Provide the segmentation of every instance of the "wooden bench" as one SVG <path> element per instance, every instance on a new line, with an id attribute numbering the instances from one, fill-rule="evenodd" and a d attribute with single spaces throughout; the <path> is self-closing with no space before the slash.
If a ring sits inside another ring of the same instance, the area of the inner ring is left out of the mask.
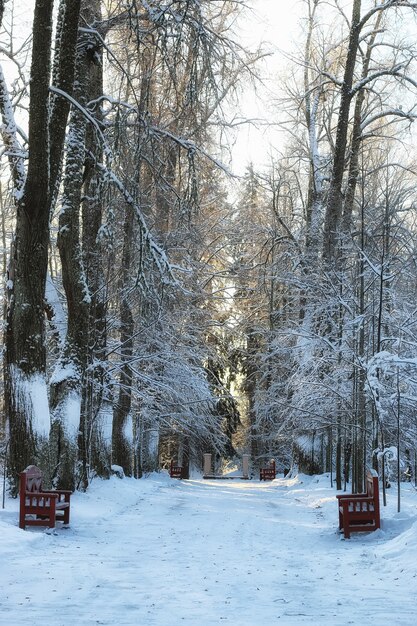
<path id="1" fill-rule="evenodd" d="M 24 529 L 28 526 L 46 526 L 51 529 L 55 528 L 57 519 L 63 521 L 64 525 L 68 525 L 70 517 L 70 496 L 72 492 L 68 490 L 42 490 L 42 473 L 40 469 L 34 465 L 30 465 L 24 471 L 20 473 L 20 504 L 19 527 Z"/>
<path id="2" fill-rule="evenodd" d="M 276 476 L 276 467 L 275 460 L 271 460 L 268 467 L 260 468 L 260 480 L 266 480 L 264 481 L 270 480 L 274 480 Z"/>
<path id="3" fill-rule="evenodd" d="M 372 469 L 368 469 L 366 475 L 366 492 L 357 494 L 347 494 L 337 495 L 339 516 L 339 530 L 343 530 L 344 538 L 350 538 L 351 532 L 358 532 L 373 531 L 380 528 L 380 516 L 379 493 L 378 474 Z"/>
<path id="4" fill-rule="evenodd" d="M 189 468 L 188 464 L 187 464 L 183 466 L 178 466 L 176 463 L 175 465 L 173 460 L 171 460 L 170 467 L 170 477 L 173 478 L 184 479 L 188 479 L 189 477 Z"/>

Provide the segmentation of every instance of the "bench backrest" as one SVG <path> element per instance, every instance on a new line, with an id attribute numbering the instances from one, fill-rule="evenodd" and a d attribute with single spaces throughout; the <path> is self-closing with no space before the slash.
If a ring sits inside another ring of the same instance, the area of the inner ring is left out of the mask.
<path id="1" fill-rule="evenodd" d="M 374 499 L 374 503 L 375 511 L 379 513 L 379 486 L 378 475 L 375 470 L 369 469 L 366 474 L 366 490 L 367 496 Z"/>
<path id="2" fill-rule="evenodd" d="M 40 492 L 42 489 L 42 473 L 40 469 L 33 465 L 29 465 L 20 475 L 20 489 L 21 493 L 29 492 L 34 493 Z"/>

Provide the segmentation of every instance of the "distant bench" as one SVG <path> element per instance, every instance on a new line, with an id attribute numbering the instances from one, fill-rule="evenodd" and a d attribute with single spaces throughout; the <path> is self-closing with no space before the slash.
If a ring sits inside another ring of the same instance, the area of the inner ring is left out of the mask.
<path id="1" fill-rule="evenodd" d="M 344 538 L 350 538 L 350 532 L 356 532 L 373 531 L 380 528 L 379 486 L 377 473 L 372 469 L 368 469 L 366 475 L 366 492 L 357 494 L 347 494 L 337 495 L 339 516 L 339 529 L 344 531 Z"/>
<path id="2" fill-rule="evenodd" d="M 183 466 L 179 466 L 175 464 L 173 460 L 171 460 L 170 467 L 170 477 L 173 478 L 184 479 L 188 479 L 189 477 L 189 467 L 187 463 Z"/>
<path id="3" fill-rule="evenodd" d="M 68 490 L 42 490 L 42 473 L 40 469 L 34 465 L 30 465 L 24 471 L 20 473 L 20 503 L 19 526 L 22 530 L 29 526 L 45 526 L 51 529 L 55 528 L 56 520 L 61 520 L 65 525 L 69 525 L 70 513 L 70 496 L 72 492 Z"/>
<path id="4" fill-rule="evenodd" d="M 276 476 L 276 467 L 275 460 L 271 460 L 268 466 L 263 468 L 260 468 L 260 480 L 266 480 L 264 481 L 270 480 L 274 480 Z"/>

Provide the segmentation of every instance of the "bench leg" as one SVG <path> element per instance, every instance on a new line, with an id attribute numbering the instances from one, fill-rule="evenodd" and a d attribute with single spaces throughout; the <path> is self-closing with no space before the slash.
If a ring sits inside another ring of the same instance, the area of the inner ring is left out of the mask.
<path id="1" fill-rule="evenodd" d="M 20 507 L 19 522 L 19 528 L 25 530 L 25 525 L 26 527 L 25 520 L 25 510 L 24 506 L 21 505 Z"/>
<path id="2" fill-rule="evenodd" d="M 344 537 L 345 539 L 349 539 L 350 537 L 350 532 L 349 523 L 347 520 L 343 525 Z"/>
<path id="3" fill-rule="evenodd" d="M 50 502 L 50 507 L 49 524 L 49 528 L 54 529 L 56 525 L 56 499 L 51 497 Z"/>

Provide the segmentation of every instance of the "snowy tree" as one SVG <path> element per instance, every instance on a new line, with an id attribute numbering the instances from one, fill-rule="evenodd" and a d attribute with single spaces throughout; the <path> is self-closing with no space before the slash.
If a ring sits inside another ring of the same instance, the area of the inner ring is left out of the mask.
<path id="1" fill-rule="evenodd" d="M 16 227 L 9 267 L 7 294 L 8 305 L 6 327 L 6 383 L 5 392 L 10 431 L 10 469 L 12 481 L 16 480 L 18 472 L 24 467 L 37 459 L 39 438 L 48 436 L 49 416 L 45 375 L 46 369 L 44 302 L 48 254 L 51 191 L 55 183 L 50 165 L 50 155 L 60 158 L 63 138 L 62 133 L 57 133 L 57 126 L 65 127 L 65 119 L 68 113 L 68 107 L 53 106 L 51 114 L 49 87 L 50 83 L 52 16 L 53 3 L 47 0 L 38 0 L 34 12 L 28 136 L 29 153 L 26 178 L 23 188 L 16 190 Z M 72 10 L 67 12 L 65 26 L 66 39 L 65 78 L 61 73 L 61 81 L 66 82 L 73 68 L 76 29 L 72 25 L 77 23 L 79 3 L 73 3 Z M 63 54 L 57 65 L 63 62 Z M 13 128 L 11 120 L 8 127 Z"/>

